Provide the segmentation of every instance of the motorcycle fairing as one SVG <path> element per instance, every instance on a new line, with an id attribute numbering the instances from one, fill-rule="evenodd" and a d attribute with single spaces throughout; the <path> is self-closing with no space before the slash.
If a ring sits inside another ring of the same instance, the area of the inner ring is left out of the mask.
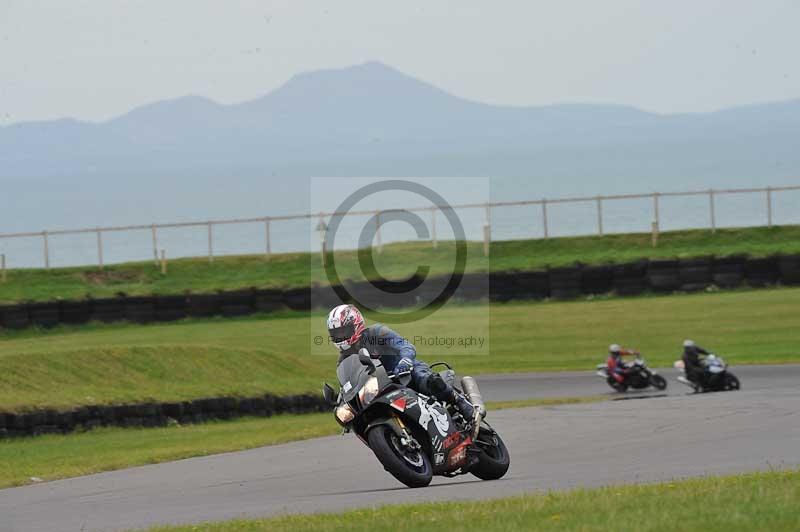
<path id="1" fill-rule="evenodd" d="M 463 433 L 455 423 L 447 410 L 441 403 L 427 396 L 420 394 L 408 388 L 392 392 L 381 398 L 391 405 L 401 399 L 405 399 L 405 407 L 402 413 L 427 431 L 431 447 L 433 459 L 433 466 L 436 473 L 454 470 L 466 461 L 466 450 L 471 442 Z"/>
<path id="2" fill-rule="evenodd" d="M 467 451 L 471 442 L 456 425 L 443 404 L 408 387 L 400 388 L 398 384 L 390 380 L 379 361 L 374 361 L 371 366 L 362 365 L 357 356 L 351 356 L 341 362 L 337 369 L 337 376 L 342 387 L 342 400 L 351 403 L 358 411 L 358 417 L 377 407 L 386 409 L 377 417 L 372 419 L 367 426 L 356 427 L 356 433 L 363 442 L 368 445 L 364 437 L 372 427 L 381 424 L 387 425 L 401 437 L 406 429 L 407 421 L 424 429 L 427 433 L 435 475 L 453 472 L 467 462 Z M 356 399 L 359 390 L 363 387 L 367 380 L 374 377 L 378 379 L 379 392 L 377 397 L 365 406 Z M 391 387 L 399 387 L 392 391 Z"/>

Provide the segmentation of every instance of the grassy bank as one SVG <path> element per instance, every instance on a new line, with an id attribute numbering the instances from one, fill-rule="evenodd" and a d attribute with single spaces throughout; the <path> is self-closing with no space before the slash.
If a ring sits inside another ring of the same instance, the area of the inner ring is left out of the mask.
<path id="1" fill-rule="evenodd" d="M 800 513 L 797 509 L 797 502 L 800 498 L 800 471 L 787 471 L 704 478 L 651 485 L 616 486 L 597 489 L 539 494 L 480 502 L 434 503 L 388 506 L 335 514 L 301 515 L 249 521 L 241 520 L 174 527 L 152 528 L 151 532 L 168 532 L 291 531 L 300 530 L 326 532 L 377 529 L 379 523 L 391 523 L 392 530 L 403 531 L 479 530 L 485 531 L 535 530 L 584 531 L 705 531 L 760 530 L 787 531 L 800 529 Z"/>
<path id="2" fill-rule="evenodd" d="M 45 481 L 186 458 L 240 450 L 336 434 L 342 431 L 330 412 L 325 414 L 283 415 L 267 418 L 244 418 L 236 420 L 210 422 L 206 424 L 143 429 L 104 428 L 82 433 L 44 436 L 0 441 L 0 488 L 28 484 L 35 478 Z M 588 403 L 606 399 L 602 397 L 577 397 L 488 403 L 488 407 L 491 411 L 508 408 Z"/>
<path id="3" fill-rule="evenodd" d="M 185 259 L 170 261 L 168 276 L 164 276 L 152 261 L 108 266 L 102 273 L 95 268 L 79 268 L 10 270 L 7 283 L 0 284 L 0 304 L 26 300 L 79 299 L 86 296 L 109 297 L 121 292 L 131 295 L 198 293 L 254 287 L 289 287 L 306 286 L 313 282 L 325 283 L 318 254 L 291 253 L 274 255 L 268 260 L 263 256 L 218 257 L 211 265 L 206 259 Z M 620 262 L 644 258 L 658 258 L 747 253 L 756 256 L 778 253 L 800 253 L 800 225 L 767 228 L 722 229 L 713 234 L 705 230 L 662 232 L 657 249 L 651 247 L 649 234 L 630 234 L 495 242 L 491 246 L 491 259 L 484 257 L 482 243 L 473 242 L 468 245 L 467 271 L 484 271 L 530 270 L 579 262 L 588 263 Z M 431 274 L 450 274 L 453 265 L 454 247 L 453 242 L 441 242 L 436 250 L 428 243 L 404 243 L 388 245 L 374 258 L 379 272 L 388 277 L 405 278 L 420 265 L 430 265 Z M 336 253 L 336 260 L 342 279 L 361 279 L 354 251 Z"/>
<path id="4" fill-rule="evenodd" d="M 325 335 L 323 314 L 286 314 L 258 318 L 202 320 L 145 326 L 127 325 L 97 325 L 41 331 L 0 332 L 0 410 L 11 411 L 47 406 L 65 408 L 87 404 L 102 404 L 148 400 L 171 401 L 221 395 L 251 396 L 268 391 L 278 393 L 319 392 L 321 380 L 335 381 L 336 353 L 332 347 L 325 355 L 310 355 L 314 335 Z M 485 348 L 460 349 L 418 345 L 419 357 L 426 361 L 449 360 L 461 374 L 551 370 L 591 369 L 604 359 L 608 344 L 614 342 L 639 348 L 652 365 L 670 365 L 679 356 L 681 341 L 688 336 L 726 356 L 733 365 L 748 363 L 778 363 L 800 361 L 797 341 L 800 328 L 800 289 L 778 289 L 588 301 L 458 305 L 445 308 L 422 321 L 395 327 L 405 336 L 487 336 Z"/>

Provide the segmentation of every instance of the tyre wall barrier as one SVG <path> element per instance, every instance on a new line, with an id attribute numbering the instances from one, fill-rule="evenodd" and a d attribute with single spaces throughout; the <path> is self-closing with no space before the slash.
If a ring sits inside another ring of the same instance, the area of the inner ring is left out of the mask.
<path id="1" fill-rule="evenodd" d="M 479 272 L 463 274 L 460 278 L 460 282 L 453 296 L 457 301 L 476 301 L 487 300 L 490 296 L 490 276 L 488 273 Z M 517 278 L 518 287 L 520 282 L 525 277 L 520 274 Z"/>
<path id="2" fill-rule="evenodd" d="M 581 271 L 581 289 L 583 294 L 588 295 L 596 295 L 609 293 L 613 290 L 614 282 L 614 272 L 612 267 L 608 265 L 600 265 L 598 266 L 584 266 Z"/>
<path id="3" fill-rule="evenodd" d="M 554 268 L 548 270 L 548 279 L 550 291 L 550 296 L 557 299 L 571 299 L 576 298 L 582 295 L 581 278 L 581 266 L 574 266 L 570 267 Z"/>
<path id="4" fill-rule="evenodd" d="M 111 426 L 128 427 L 152 427 L 165 426 L 176 423 L 183 424 L 198 423 L 218 419 L 231 419 L 247 415 L 266 417 L 278 414 L 324 412 L 332 410 L 320 395 L 306 394 L 286 396 L 264 395 L 247 398 L 226 397 L 206 398 L 180 402 L 144 403 L 102 406 L 82 406 L 69 411 L 41 410 L 24 413 L 0 413 L 0 439 L 54 433 L 68 433 L 72 431 Z"/>
<path id="5" fill-rule="evenodd" d="M 60 324 L 76 325 L 88 323 L 91 319 L 91 306 L 92 302 L 89 300 L 84 300 L 82 301 L 63 301 L 59 302 L 58 307 L 60 315 Z"/>
<path id="6" fill-rule="evenodd" d="M 656 260 L 650 262 L 647 273 L 647 280 L 650 289 L 655 292 L 672 292 L 680 289 L 681 284 L 680 271 L 680 261 L 676 260 Z"/>
<path id="7" fill-rule="evenodd" d="M 643 260 L 624 264 L 616 265 L 612 266 L 613 276 L 613 287 L 616 294 L 625 296 L 638 295 L 646 291 L 648 287 L 647 282 L 647 274 L 648 260 Z"/>
<path id="8" fill-rule="evenodd" d="M 131 297 L 125 299 L 123 306 L 123 313 L 126 321 L 138 323 L 149 323 L 154 321 L 156 317 L 155 304 L 153 298 L 141 297 Z"/>
<path id="9" fill-rule="evenodd" d="M 697 291 L 705 289 L 713 283 L 713 258 L 709 257 L 704 258 L 682 259 L 679 264 L 680 289 L 683 291 Z"/>
<path id="10" fill-rule="evenodd" d="M 443 291 L 451 277 L 426 278 L 413 292 L 403 293 L 421 282 L 415 276 L 400 282 L 347 283 L 343 286 L 316 286 L 283 290 L 271 289 L 252 289 L 212 294 L 197 294 L 107 298 L 20 304 L 0 306 L 0 328 L 21 329 L 32 326 L 51 327 L 61 324 L 74 325 L 95 321 L 106 322 L 128 321 L 136 323 L 167 322 L 192 317 L 235 317 L 287 309 L 300 311 L 332 307 L 343 302 L 363 302 L 374 308 L 385 306 L 415 306 L 431 301 Z M 733 288 L 746 284 L 752 287 L 764 287 L 777 284 L 800 285 L 800 255 L 779 255 L 763 258 L 751 258 L 741 255 L 716 258 L 708 257 L 646 261 L 588 266 L 580 264 L 537 271 L 518 271 L 464 274 L 453 298 L 463 301 L 478 301 L 488 299 L 498 302 L 552 298 L 567 299 L 600 294 L 638 295 L 646 291 L 661 293 L 702 290 L 712 285 L 724 288 Z M 393 294 L 383 298 L 380 291 Z"/>
<path id="11" fill-rule="evenodd" d="M 256 312 L 272 312 L 285 308 L 283 301 L 283 293 L 279 290 L 256 290 L 254 296 L 254 304 Z"/>
<path id="12" fill-rule="evenodd" d="M 779 276 L 781 283 L 789 285 L 795 285 L 800 284 L 800 255 L 796 255 L 792 256 L 782 256 L 778 258 L 778 266 Z"/>
<path id="13" fill-rule="evenodd" d="M 744 269 L 745 279 L 750 286 L 755 287 L 762 287 L 774 284 L 778 281 L 779 276 L 778 257 L 773 256 L 765 258 L 749 259 L 744 263 Z"/>
<path id="14" fill-rule="evenodd" d="M 744 280 L 744 267 L 747 257 L 741 256 L 733 256 L 715 259 L 714 264 L 712 277 L 714 285 L 724 288 L 734 288 L 743 284 Z"/>
<path id="15" fill-rule="evenodd" d="M 513 273 L 491 273 L 489 277 L 489 296 L 491 301 L 504 302 L 516 299 L 522 299 L 521 294 L 518 290 L 516 279 L 517 274 Z M 548 291 L 549 294 L 549 286 Z"/>
<path id="16" fill-rule="evenodd" d="M 97 299 L 92 301 L 91 310 L 91 320 L 108 323 L 121 321 L 125 318 L 124 309 L 124 298 L 116 298 L 114 299 Z"/>
<path id="17" fill-rule="evenodd" d="M 255 290 L 231 292 L 220 294 L 220 308 L 222 316 L 227 317 L 235 317 L 248 315 L 255 312 Z"/>
<path id="18" fill-rule="evenodd" d="M 188 296 L 155 296 L 155 313 L 156 321 L 164 322 L 175 321 L 186 318 L 188 315 L 187 311 L 188 301 Z"/>

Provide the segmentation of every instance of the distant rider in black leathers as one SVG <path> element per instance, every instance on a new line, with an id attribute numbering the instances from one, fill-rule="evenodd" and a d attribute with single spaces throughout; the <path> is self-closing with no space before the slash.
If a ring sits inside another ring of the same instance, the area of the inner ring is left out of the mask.
<path id="1" fill-rule="evenodd" d="M 705 382 L 705 368 L 700 359 L 700 355 L 707 355 L 710 353 L 694 343 L 696 342 L 686 339 L 683 344 L 684 349 L 682 358 L 685 370 L 686 378 L 700 388 Z"/>

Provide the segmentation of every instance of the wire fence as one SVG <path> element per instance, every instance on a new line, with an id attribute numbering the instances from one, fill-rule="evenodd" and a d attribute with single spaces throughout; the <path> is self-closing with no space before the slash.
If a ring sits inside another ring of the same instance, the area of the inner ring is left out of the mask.
<path id="1" fill-rule="evenodd" d="M 97 265 L 100 269 L 112 262 L 152 259 L 159 263 L 168 249 L 172 258 L 205 255 L 209 262 L 222 255 L 261 254 L 268 257 L 277 252 L 305 251 L 314 234 L 335 216 L 377 220 L 375 244 L 380 247 L 384 243 L 399 239 L 382 235 L 381 215 L 399 210 L 427 214 L 430 221 L 430 242 L 435 247 L 444 234 L 437 234 L 437 221 L 443 211 L 451 209 L 466 214 L 473 223 L 466 235 L 471 239 L 484 240 L 488 253 L 488 243 L 497 240 L 635 232 L 653 232 L 654 239 L 663 230 L 707 228 L 712 231 L 722 227 L 768 226 L 800 223 L 800 185 L 758 188 L 717 189 L 641 194 L 623 194 L 458 204 L 449 206 L 438 205 L 380 210 L 352 210 L 348 212 L 327 212 L 169 223 L 35 231 L 0 234 L 0 251 L 12 240 L 23 240 L 40 246 L 41 263 L 24 265 L 51 268 L 54 240 L 64 240 L 75 258 L 72 265 Z M 125 248 L 124 260 L 108 259 L 109 240 L 116 249 Z M 179 246 L 167 247 L 164 242 L 192 241 L 195 247 L 181 251 Z M 13 260 L 5 251 L 0 258 L 3 268 Z M 746 202 L 729 200 L 736 197 L 747 197 Z M 28 261 L 14 261 L 17 268 Z M 231 230 L 244 237 L 235 238 Z M 80 242 L 69 240 L 80 237 Z"/>

